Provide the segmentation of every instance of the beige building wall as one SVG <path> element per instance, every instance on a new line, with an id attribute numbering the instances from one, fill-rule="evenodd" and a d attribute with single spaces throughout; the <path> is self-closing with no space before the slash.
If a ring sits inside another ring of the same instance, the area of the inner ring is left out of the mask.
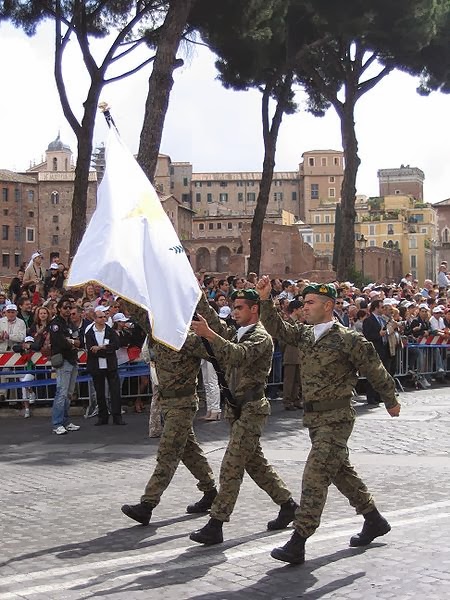
<path id="1" fill-rule="evenodd" d="M 311 212 L 324 205 L 334 205 L 341 200 L 341 190 L 344 172 L 344 160 L 342 151 L 329 150 L 306 151 L 302 156 L 303 160 L 298 169 L 303 180 L 302 189 L 302 203 L 303 211 L 299 217 L 306 223 L 312 223 L 312 217 Z"/>

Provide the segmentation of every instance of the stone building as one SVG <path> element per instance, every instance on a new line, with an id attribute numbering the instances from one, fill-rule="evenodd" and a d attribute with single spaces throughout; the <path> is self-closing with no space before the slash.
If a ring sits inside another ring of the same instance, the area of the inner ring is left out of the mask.
<path id="1" fill-rule="evenodd" d="M 436 266 L 438 267 L 441 261 L 446 260 L 450 264 L 450 198 L 433 204 L 433 208 L 436 210 L 437 216 L 437 225 L 436 252 L 437 250 Z"/>
<path id="2" fill-rule="evenodd" d="M 44 255 L 46 266 L 51 252 L 58 252 L 62 262 L 67 265 L 69 261 L 69 245 L 71 230 L 73 192 L 75 173 L 71 148 L 62 142 L 58 133 L 57 138 L 50 143 L 45 153 L 45 160 L 27 170 L 25 175 L 34 179 L 38 185 L 38 199 L 36 237 L 33 250 L 39 248 Z M 97 174 L 94 170 L 89 173 L 89 180 L 87 204 L 87 223 L 91 217 L 96 205 L 97 181 Z"/>
<path id="3" fill-rule="evenodd" d="M 172 162 L 169 155 L 159 155 L 155 179 L 156 188 L 163 194 L 170 193 L 193 209 L 197 216 L 211 216 L 223 209 L 231 214 L 252 216 L 255 208 L 262 172 L 222 172 L 200 173 L 193 172 L 193 165 L 188 162 Z M 296 171 L 274 172 L 267 211 L 272 214 L 284 211 L 293 214 L 295 219 L 301 219 L 309 222 L 307 216 L 311 208 L 319 203 L 329 201 L 336 203 L 340 200 L 340 191 L 344 172 L 343 155 L 342 151 L 327 150 L 307 151 L 302 156 L 303 160 Z"/>
<path id="4" fill-rule="evenodd" d="M 423 201 L 423 184 L 425 177 L 424 173 L 421 169 L 407 165 L 402 165 L 398 168 L 382 169 L 378 170 L 379 188 L 379 194 L 381 197 L 395 195 L 411 196 L 419 201 Z"/>
<path id="5" fill-rule="evenodd" d="M 0 170 L 1 206 L 1 227 L 0 250 L 1 257 L 0 276 L 9 276 L 16 271 L 23 262 L 28 262 L 32 253 L 37 248 L 39 212 L 38 194 L 38 184 L 35 178 L 23 175 L 6 170 Z"/>

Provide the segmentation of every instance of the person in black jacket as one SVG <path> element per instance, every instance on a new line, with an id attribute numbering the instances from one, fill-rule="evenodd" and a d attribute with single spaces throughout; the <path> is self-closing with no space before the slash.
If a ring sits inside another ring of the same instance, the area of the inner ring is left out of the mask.
<path id="1" fill-rule="evenodd" d="M 373 344 L 377 353 L 386 369 L 389 369 L 390 355 L 389 356 L 388 341 L 386 327 L 386 322 L 383 318 L 382 314 L 383 310 L 383 304 L 382 300 L 373 300 L 370 305 L 370 316 L 363 320 L 363 334 L 365 338 Z M 372 405 L 377 405 L 381 403 L 380 395 L 376 392 L 368 381 L 366 381 L 366 388 L 367 404 Z"/>
<path id="2" fill-rule="evenodd" d="M 52 411 L 53 432 L 58 435 L 65 434 L 69 431 L 77 431 L 80 427 L 70 422 L 68 413 L 70 405 L 70 400 L 75 387 L 78 370 L 77 364 L 79 341 L 73 337 L 69 321 L 71 306 L 70 298 L 64 295 L 57 304 L 57 316 L 52 319 L 49 326 L 51 349 L 51 355 L 53 359 L 59 354 L 61 359 L 59 366 L 54 366 L 56 373 L 56 391 Z"/>
<path id="3" fill-rule="evenodd" d="M 87 358 L 87 370 L 92 376 L 98 404 L 98 417 L 97 426 L 108 424 L 108 411 L 105 394 L 105 381 L 108 381 L 111 401 L 111 411 L 114 425 L 125 425 L 121 415 L 121 404 L 120 383 L 116 353 L 119 347 L 119 339 L 117 334 L 106 322 L 106 314 L 102 305 L 95 308 L 94 324 L 85 331 L 85 345 L 88 353 Z"/>

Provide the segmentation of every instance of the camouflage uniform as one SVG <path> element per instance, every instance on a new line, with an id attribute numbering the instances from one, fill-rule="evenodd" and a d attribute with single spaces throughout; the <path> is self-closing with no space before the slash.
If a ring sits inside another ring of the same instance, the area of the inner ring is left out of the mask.
<path id="1" fill-rule="evenodd" d="M 180 460 L 198 481 L 198 489 L 204 493 L 216 489 L 213 473 L 196 439 L 193 429 L 193 420 L 198 408 L 198 399 L 196 393 L 197 376 L 201 359 L 208 357 L 201 341 L 195 334 L 189 333 L 185 343 L 178 353 L 157 342 L 154 347 L 156 368 L 161 408 L 164 419 L 164 425 L 156 459 L 156 466 L 141 498 L 141 502 L 145 502 L 154 507 L 159 503 L 162 494 L 168 486 L 178 466 Z"/>
<path id="2" fill-rule="evenodd" d="M 275 503 L 280 505 L 291 499 L 291 493 L 265 458 L 260 443 L 260 437 L 270 411 L 270 405 L 264 394 L 265 381 L 270 370 L 273 351 L 273 342 L 264 327 L 258 322 L 243 335 L 237 344 L 223 338 L 231 338 L 237 342 L 236 332 L 234 328 L 227 327 L 205 300 L 201 300 L 197 309 L 208 322 L 209 326 L 223 337 L 215 338 L 210 344 L 219 363 L 226 367 L 226 379 L 234 398 L 243 405 L 238 419 L 229 406 L 226 410 L 226 417 L 230 420 L 231 426 L 230 439 L 222 461 L 220 476 L 220 490 L 211 507 L 210 516 L 223 522 L 228 521 L 237 500 L 245 470 L 259 487 L 269 495 Z"/>
<path id="3" fill-rule="evenodd" d="M 299 346 L 302 369 L 302 391 L 304 403 L 304 425 L 308 427 L 312 446 L 303 473 L 301 502 L 294 521 L 295 530 L 304 538 L 311 536 L 318 527 L 326 499 L 329 485 L 333 483 L 360 515 L 370 513 L 375 507 L 373 498 L 350 463 L 347 442 L 353 428 L 356 413 L 351 405 L 352 392 L 359 374 L 366 377 L 379 392 L 387 408 L 396 407 L 395 383 L 383 366 L 372 344 L 359 334 L 336 323 L 315 343 L 313 326 L 287 323 L 280 318 L 271 300 L 261 301 L 261 319 L 270 334 L 286 343 Z"/>

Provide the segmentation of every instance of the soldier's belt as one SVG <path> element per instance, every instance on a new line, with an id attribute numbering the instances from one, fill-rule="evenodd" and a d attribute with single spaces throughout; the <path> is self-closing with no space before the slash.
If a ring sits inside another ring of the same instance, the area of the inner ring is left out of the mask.
<path id="1" fill-rule="evenodd" d="M 320 400 L 314 401 L 304 402 L 304 412 L 322 412 L 341 408 L 350 407 L 350 398 L 336 398 L 331 400 Z"/>
<path id="2" fill-rule="evenodd" d="M 159 390 L 160 395 L 164 398 L 171 398 L 182 397 L 192 395 L 196 392 L 196 388 L 193 386 L 188 386 L 181 388 L 170 388 L 162 390 Z"/>

